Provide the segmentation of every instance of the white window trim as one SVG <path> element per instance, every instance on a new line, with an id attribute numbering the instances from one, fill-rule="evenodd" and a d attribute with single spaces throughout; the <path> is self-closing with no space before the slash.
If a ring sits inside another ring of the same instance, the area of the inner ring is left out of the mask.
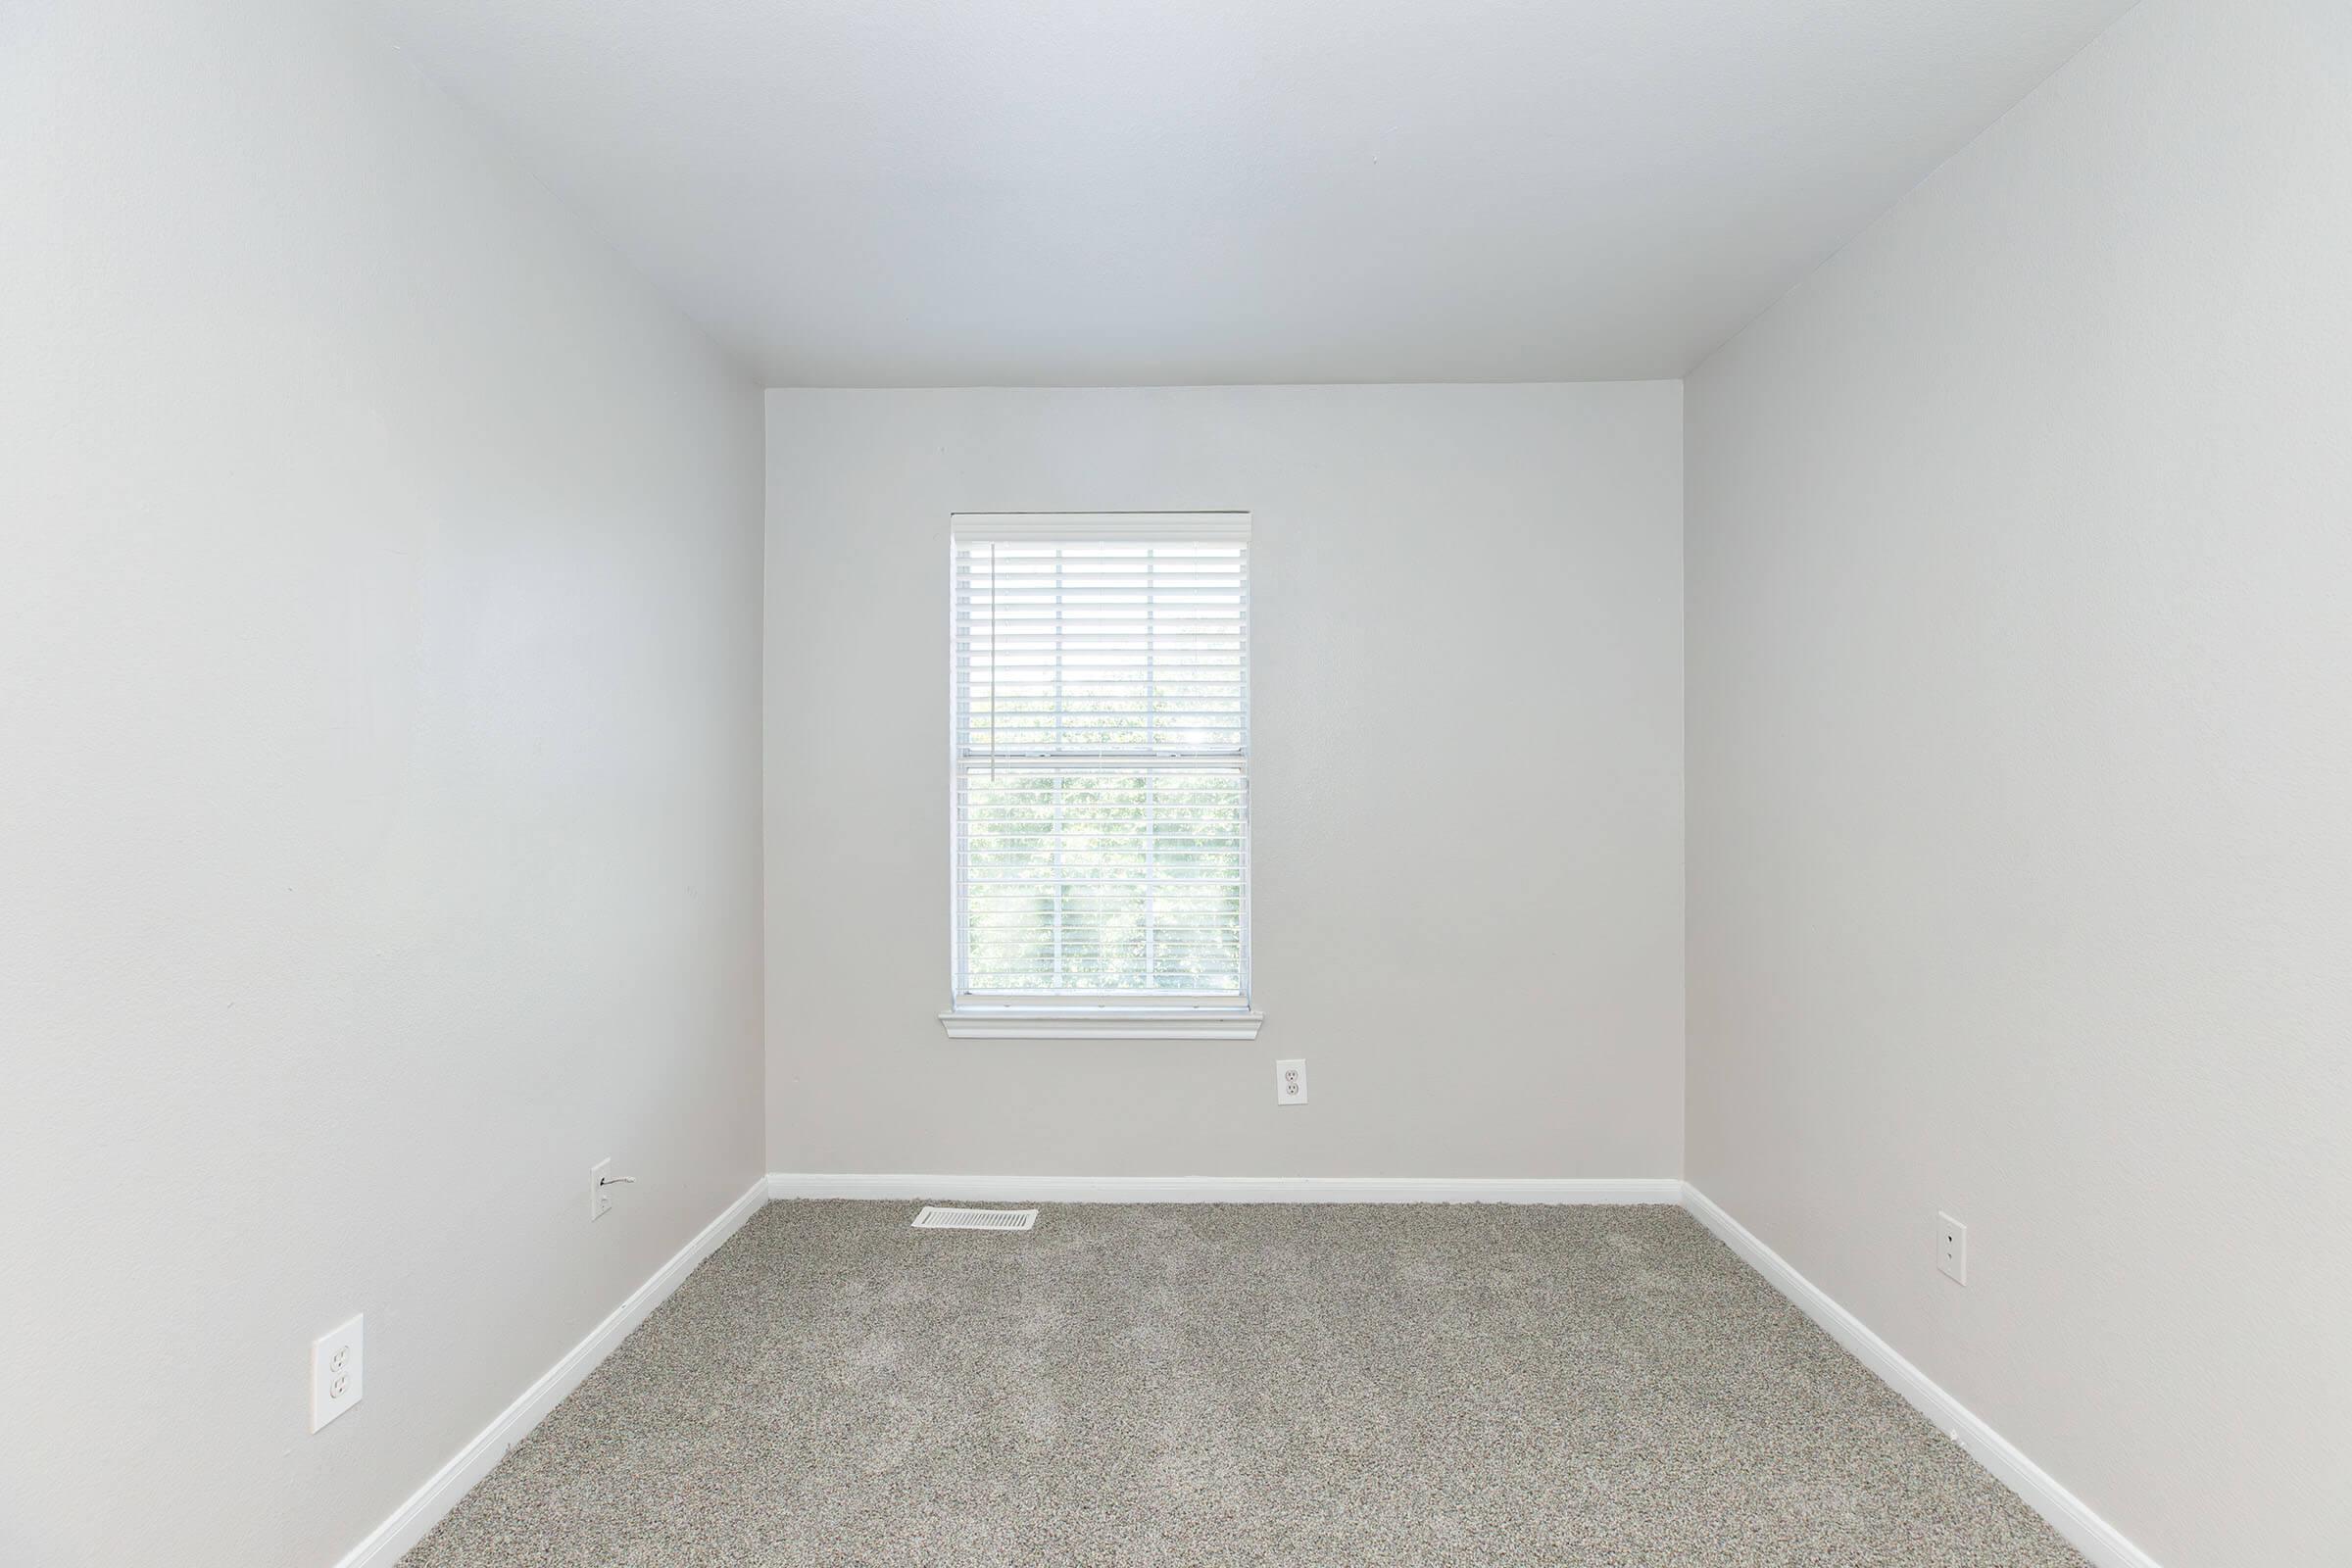
<path id="1" fill-rule="evenodd" d="M 937 1014 L 948 1038 L 983 1040 L 1255 1040 L 1264 1018 L 1251 1004 L 1250 911 L 1254 900 L 1247 856 L 1242 883 L 1242 997 L 1194 1000 L 1164 995 L 1146 1001 L 1021 997 L 999 1001 L 976 995 L 952 995 L 950 1008 Z M 1151 539 L 1250 541 L 1252 521 L 1250 512 L 1189 513 L 952 514 L 950 546 L 990 538 L 1004 541 Z M 950 843 L 955 894 L 951 909 L 951 973 L 959 962 L 962 849 L 951 811 Z M 952 733 L 950 764 L 952 772 L 962 764 Z M 950 676 L 952 732 L 956 675 L 952 663 Z M 1247 773 L 1250 748 L 1246 741 L 1239 760 Z M 1168 760 L 1201 761 L 1209 759 L 1185 755 Z M 1247 715 L 1250 696 L 1245 682 L 1243 704 Z"/>
<path id="2" fill-rule="evenodd" d="M 1016 1005 L 963 1004 L 938 1015 L 948 1037 L 957 1039 L 1042 1040 L 1051 1039 L 1122 1040 L 1255 1040 L 1264 1019 L 1261 1011 L 1224 1007 L 1143 1007 L 1089 1005 L 1051 1007 L 1024 1002 Z"/>

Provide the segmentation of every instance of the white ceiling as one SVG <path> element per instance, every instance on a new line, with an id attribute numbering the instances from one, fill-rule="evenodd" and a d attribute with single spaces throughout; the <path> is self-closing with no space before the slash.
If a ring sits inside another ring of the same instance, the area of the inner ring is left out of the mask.
<path id="1" fill-rule="evenodd" d="M 368 0 L 402 41 L 682 307 L 771 384 L 1084 384 L 1622 378 L 1681 375 L 2129 7 L 2129 0 Z"/>

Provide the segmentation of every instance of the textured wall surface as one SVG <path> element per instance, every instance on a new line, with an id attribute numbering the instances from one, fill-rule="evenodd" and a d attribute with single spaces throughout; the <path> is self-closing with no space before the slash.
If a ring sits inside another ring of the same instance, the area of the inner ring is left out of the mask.
<path id="1" fill-rule="evenodd" d="M 785 1170 L 1122 1175 L 1672 1176 L 1680 1168 L 1682 936 L 1680 389 L 1676 384 L 770 393 L 767 684 L 769 1159 Z M 957 511 L 1220 509 L 1252 511 L 1254 995 L 1267 1019 L 1257 1042 L 948 1041 L 936 1019 L 949 989 L 948 516 Z M 1307 1058 L 1311 1103 L 1275 1106 L 1271 1063 Z"/>
<path id="2" fill-rule="evenodd" d="M 318 6 L 32 3 L 0 15 L 0 1562 L 47 1568 L 315 1568 L 333 1562 L 755 1178 L 760 1159 L 758 681 L 760 445 L 759 395 L 480 146 L 390 48 L 332 31 Z M 308 1342 L 359 1310 L 368 1314 L 365 1400 L 319 1435 L 308 1434 Z M 642 1180 L 593 1231 L 585 1220 L 588 1166 L 609 1153 Z"/>
<path id="3" fill-rule="evenodd" d="M 1692 377 L 1688 388 L 1690 820 L 1689 1177 L 2169 1568 L 2340 1562 L 2352 1536 L 2352 1244 L 2339 1218 L 2352 1183 L 2352 11 L 2321 0 L 2149 0 Z M 1936 1272 L 1936 1210 L 1972 1226 L 1968 1287 Z"/>

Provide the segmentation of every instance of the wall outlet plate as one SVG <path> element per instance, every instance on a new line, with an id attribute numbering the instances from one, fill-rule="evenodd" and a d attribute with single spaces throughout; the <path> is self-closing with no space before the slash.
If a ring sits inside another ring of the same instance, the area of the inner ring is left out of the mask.
<path id="1" fill-rule="evenodd" d="M 1938 1266 L 1940 1271 L 1964 1287 L 1967 1283 L 1967 1227 L 1947 1213 L 1938 1212 Z"/>
<path id="2" fill-rule="evenodd" d="M 361 1400 L 363 1390 L 364 1314 L 360 1314 L 316 1340 L 312 1348 L 312 1431 L 316 1433 Z"/>
<path id="3" fill-rule="evenodd" d="M 609 1156 L 592 1167 L 589 1197 L 589 1217 L 593 1223 L 612 1211 L 613 1200 L 613 1187 L 607 1183 L 612 1161 Z"/>
<path id="4" fill-rule="evenodd" d="M 1283 1105 L 1294 1105 L 1308 1102 L 1303 1059 L 1289 1059 L 1276 1062 L 1277 1103 Z"/>

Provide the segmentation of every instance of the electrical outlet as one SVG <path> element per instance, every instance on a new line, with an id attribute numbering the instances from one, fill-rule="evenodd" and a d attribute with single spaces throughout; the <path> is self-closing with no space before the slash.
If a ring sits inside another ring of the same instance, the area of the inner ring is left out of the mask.
<path id="1" fill-rule="evenodd" d="M 315 1341 L 312 1349 L 312 1431 L 316 1433 L 362 1399 L 364 1314 L 356 1316 Z"/>
<path id="2" fill-rule="evenodd" d="M 1277 1104 L 1294 1105 L 1308 1102 L 1303 1059 L 1277 1060 L 1276 1066 L 1277 1082 Z"/>
<path id="3" fill-rule="evenodd" d="M 1938 1266 L 1941 1272 L 1963 1286 L 1967 1284 L 1967 1227 L 1947 1213 L 1938 1212 Z"/>
<path id="4" fill-rule="evenodd" d="M 608 1180 L 612 1162 L 610 1156 L 592 1166 L 589 1199 L 589 1217 L 593 1223 L 611 1212 L 613 1202 L 613 1185 Z"/>

